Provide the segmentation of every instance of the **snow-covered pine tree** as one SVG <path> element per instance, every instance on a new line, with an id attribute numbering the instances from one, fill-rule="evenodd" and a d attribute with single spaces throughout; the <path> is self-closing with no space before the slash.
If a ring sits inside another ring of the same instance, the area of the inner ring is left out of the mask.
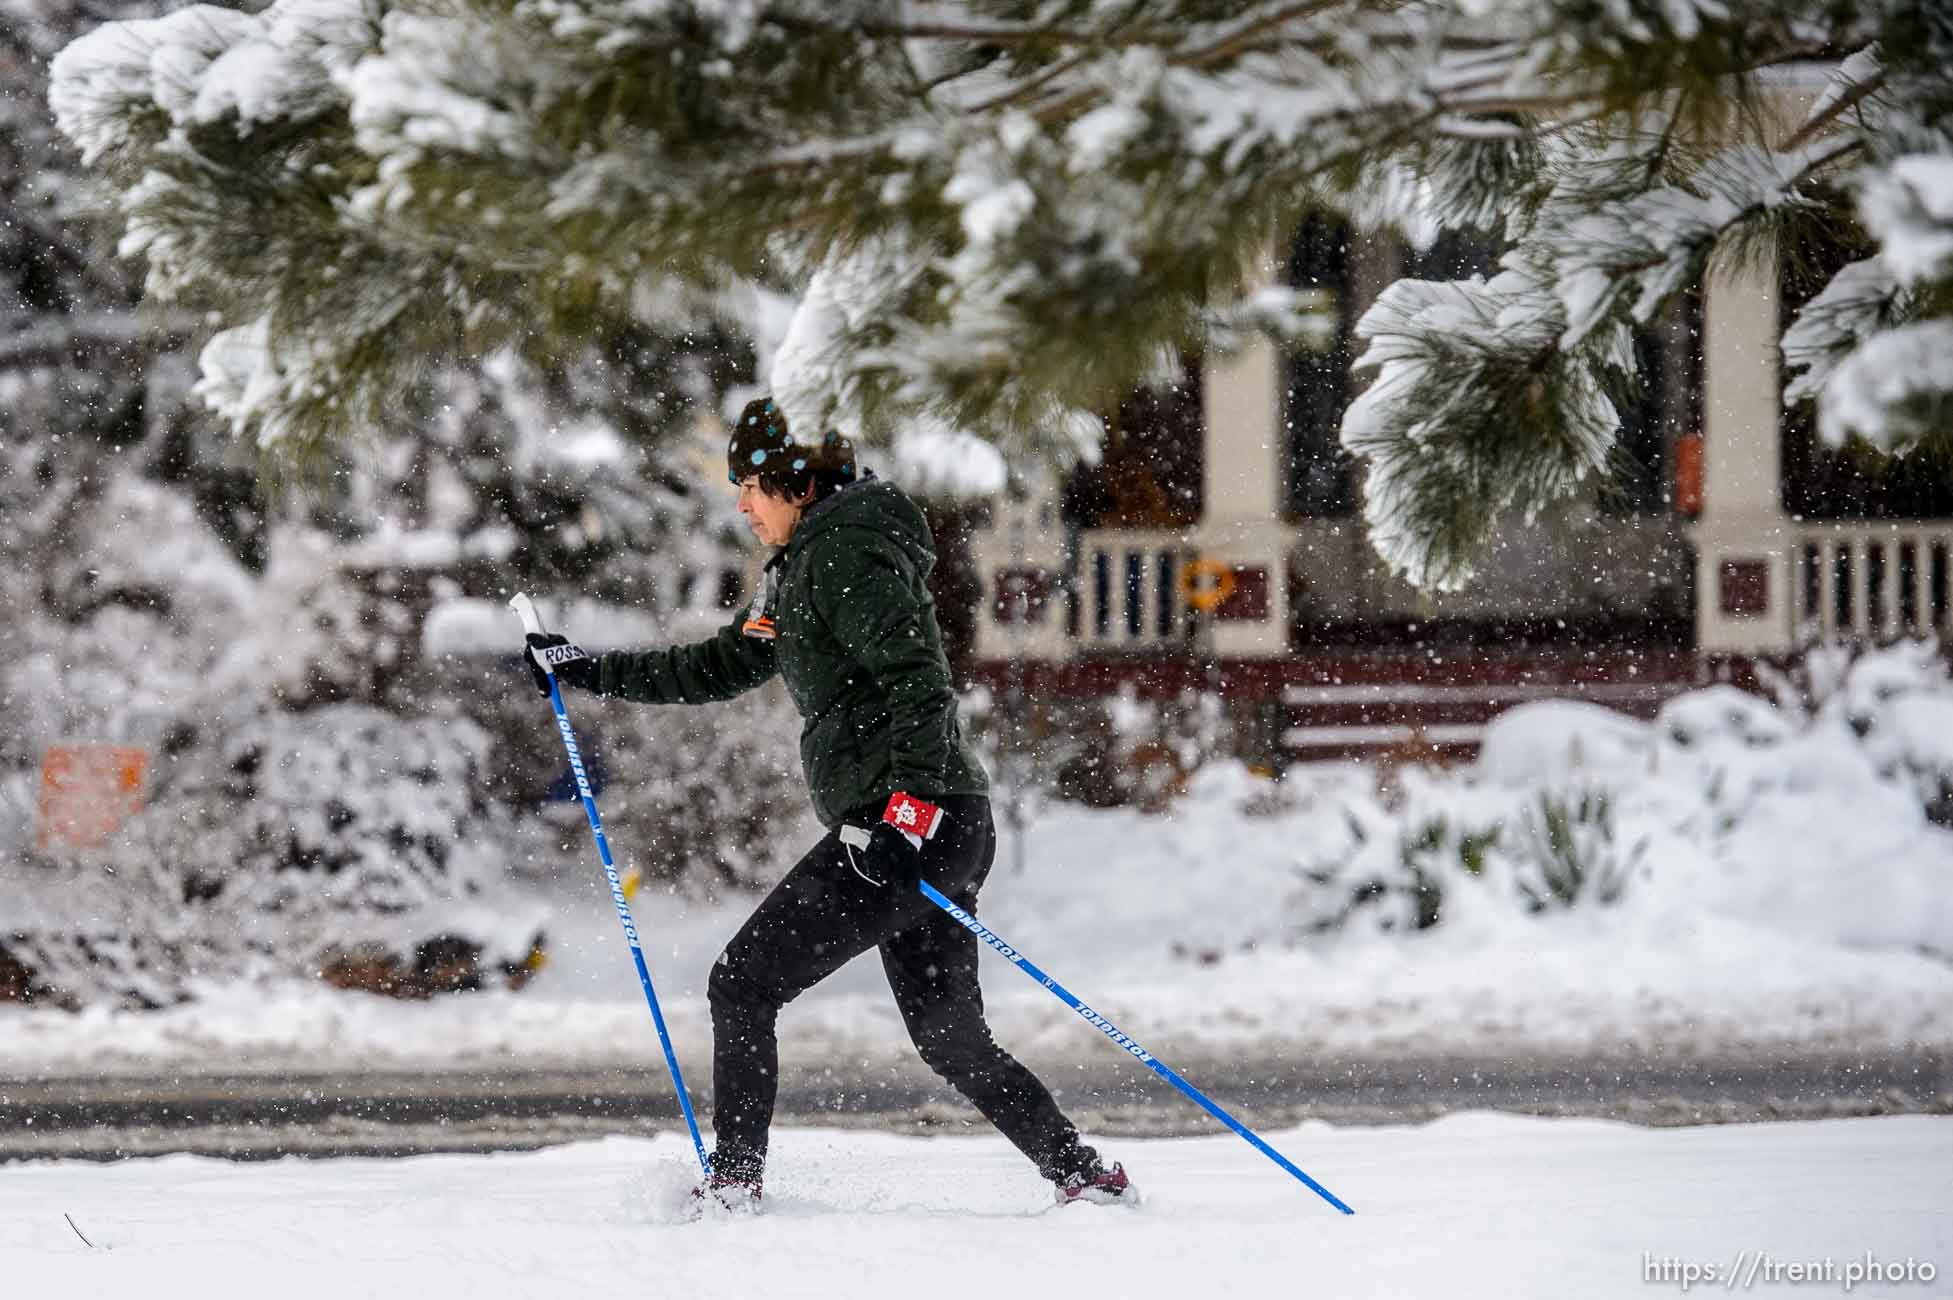
<path id="1" fill-rule="evenodd" d="M 411 970 L 428 940 L 477 948 L 485 971 L 522 959 L 534 934 L 510 914 L 491 925 L 510 857 L 554 837 L 519 815 L 563 761 L 506 643 L 492 659 L 425 658 L 420 614 L 444 595 L 567 588 L 657 614 L 717 603 L 719 575 L 740 556 L 719 472 L 691 463 L 693 422 L 751 376 L 751 346 L 678 303 L 642 301 L 599 315 L 589 335 L 538 360 L 511 346 L 482 358 L 435 358 L 418 370 L 384 418 L 317 452 L 296 492 L 262 478 L 252 449 L 202 408 L 194 335 L 180 307 L 138 305 L 140 286 L 99 217 L 98 187 L 54 125 L 44 82 L 53 54 L 107 17 L 149 17 L 172 7 L 163 0 L 0 0 L 0 552 L 0 596 L 8 612 L 0 636 L 0 961 L 53 1001 L 171 1002 L 200 980 L 252 973 L 311 974 L 348 954 L 382 949 Z M 36 804 L 45 747 L 70 739 L 132 744 L 149 751 L 145 812 L 100 849 L 48 856 L 36 853 Z M 725 876 L 763 876 L 790 845 L 735 846 Z M 692 796 L 680 780 L 633 810 L 645 819 Z M 700 870 L 697 854 L 675 853 L 644 864 L 655 875 Z M 675 719 L 655 738 L 642 726 L 644 747 L 683 753 Z M 707 847 L 726 827 L 704 823 L 692 832 Z M 742 308 L 765 313 L 769 301 L 748 291 Z"/>
<path id="2" fill-rule="evenodd" d="M 1948 440 L 1953 350 L 1953 7 L 1940 0 L 1619 0 L 1420 0 L 979 0 L 927 4 L 888 0 L 278 0 L 256 15 L 201 6 L 100 30 L 63 53 L 53 97 L 63 128 L 119 187 L 129 251 L 147 256 L 151 297 L 215 309 L 226 328 L 215 346 L 241 359 L 219 402 L 269 446 L 340 437 L 385 406 L 427 356 L 520 339 L 533 348 L 584 337 L 595 305 L 647 295 L 707 295 L 759 273 L 794 280 L 807 291 L 771 373 L 790 414 L 877 430 L 891 414 L 922 411 L 1017 443 L 1067 442 L 1174 349 L 1197 352 L 1252 321 L 1295 327 L 1296 300 L 1241 293 L 1245 270 L 1310 206 L 1370 212 L 1402 195 L 1442 225 L 1498 228 L 1510 246 L 1490 279 L 1396 286 L 1363 322 L 1373 383 L 1345 421 L 1345 441 L 1369 463 L 1367 507 L 1374 540 L 1393 567 L 1428 585 L 1463 581 L 1501 506 L 1538 509 L 1604 472 L 1626 384 L 1629 333 L 1719 257 L 1757 256 L 1787 230 L 1861 227 L 1871 254 L 1838 275 L 1789 332 L 1785 352 L 1829 437 L 1861 435 L 1896 453 Z M 1786 80 L 1832 77 L 1800 120 L 1781 120 Z"/>
<path id="3" fill-rule="evenodd" d="M 303 550 L 364 548 L 358 567 L 378 582 L 396 565 L 492 593 L 511 581 L 544 588 L 561 583 L 660 612 L 680 602 L 680 570 L 716 571 L 735 559 L 734 517 L 686 458 L 683 435 L 752 372 L 749 346 L 678 304 L 638 302 L 647 314 L 603 314 L 584 337 L 540 364 L 510 349 L 464 363 L 438 357 L 420 366 L 385 418 L 326 448 L 298 494 L 275 491 L 191 392 L 198 378 L 188 317 L 164 305 L 138 307 L 139 285 L 112 254 L 97 189 L 52 121 L 45 77 L 56 52 L 107 17 L 155 15 L 172 7 L 164 0 L 0 0 L 0 313 L 0 542 L 13 562 L 0 571 L 0 593 L 10 610 L 0 682 L 10 706 L 0 733 L 0 757 L 10 769 L 30 766 L 47 736 L 161 734 L 155 696 L 207 675 L 229 623 L 256 603 L 237 596 L 265 568 L 274 519 Z M 326 659 L 227 682 L 231 691 L 273 688 L 290 709 L 336 698 L 411 709 L 361 683 L 361 657 L 386 651 L 375 636 L 322 637 L 315 650 Z M 350 596 L 317 588 L 318 609 L 278 600 L 282 614 L 330 627 Z M 157 527 L 196 561 L 171 564 L 162 536 L 134 536 Z M 240 568 L 212 579 L 223 563 L 204 544 L 212 533 Z M 224 352 L 213 348 L 203 382 L 222 385 Z M 34 675 L 52 666 L 67 673 L 58 692 Z M 367 608 L 367 633 L 388 620 Z"/>

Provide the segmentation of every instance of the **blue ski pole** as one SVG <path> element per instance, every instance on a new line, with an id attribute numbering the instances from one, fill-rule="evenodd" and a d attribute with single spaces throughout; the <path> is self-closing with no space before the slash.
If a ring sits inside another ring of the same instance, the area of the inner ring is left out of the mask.
<path id="1" fill-rule="evenodd" d="M 709 1178 L 711 1170 L 688 1093 L 654 989 L 631 912 L 614 863 L 571 724 L 567 715 L 552 665 L 542 663 L 550 683 L 550 699 L 582 803 L 593 833 L 604 873 L 650 1009 L 687 1126 L 704 1173 Z M 545 630 L 531 598 L 519 593 L 508 602 L 522 620 L 526 633 L 543 634 Z"/>
<path id="2" fill-rule="evenodd" d="M 1081 1017 L 1135 1059 L 1141 1062 L 1345 1215 L 1355 1211 L 1267 1143 L 1111 1023 L 1105 1017 L 1080 1002 L 1075 996 L 926 881 L 920 883 L 920 892 L 997 953 L 1043 985 Z"/>

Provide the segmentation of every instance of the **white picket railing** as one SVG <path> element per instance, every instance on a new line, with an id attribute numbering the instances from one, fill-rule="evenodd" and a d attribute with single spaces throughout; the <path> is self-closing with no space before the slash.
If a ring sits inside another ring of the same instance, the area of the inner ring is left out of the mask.
<path id="1" fill-rule="evenodd" d="M 1106 529 L 1086 531 L 1080 535 L 1076 584 L 1078 602 L 1075 645 L 1084 650 L 1132 650 L 1163 649 L 1184 644 L 1192 634 L 1192 624 L 1181 587 L 1183 576 L 1197 554 L 1182 532 L 1162 530 Z"/>
<path id="2" fill-rule="evenodd" d="M 1794 623 L 1802 640 L 1884 642 L 1907 636 L 1953 635 L 1953 525 L 1946 522 L 1864 522 L 1801 525 L 1793 560 L 1792 592 Z"/>

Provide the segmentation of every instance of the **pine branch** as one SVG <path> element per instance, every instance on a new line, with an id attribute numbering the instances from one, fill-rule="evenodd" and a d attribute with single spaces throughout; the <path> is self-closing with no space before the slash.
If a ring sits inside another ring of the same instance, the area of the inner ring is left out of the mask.
<path id="1" fill-rule="evenodd" d="M 1139 26 L 1118 18 L 1099 27 L 1066 27 L 1053 23 L 996 21 L 979 23 L 942 18 L 931 21 L 864 19 L 829 20 L 799 12 L 767 11 L 757 21 L 792 33 L 859 36 L 891 41 L 937 40 L 1003 47 L 1089 47 L 1097 50 L 1142 48 L 1171 49 L 1183 66 L 1195 66 L 1239 52 L 1261 33 L 1285 23 L 1336 8 L 1352 7 L 1352 0 L 1274 0 L 1221 24 L 1203 24 L 1219 28 L 1201 45 L 1183 49 L 1190 38 L 1184 21 L 1162 20 Z M 927 12 L 927 6 L 912 6 L 910 12 Z"/>
<path id="2" fill-rule="evenodd" d="M 1820 112 L 1814 115 L 1797 131 L 1790 136 L 1781 147 L 1786 153 L 1799 150 L 1826 131 L 1842 117 L 1880 93 L 1888 85 L 1889 73 L 1882 68 L 1878 73 L 1854 85 Z"/>
<path id="3" fill-rule="evenodd" d="M 1103 29 L 1062 27 L 1055 24 L 953 21 L 946 18 L 933 21 L 851 20 L 830 21 L 803 13 L 773 12 L 761 13 L 758 21 L 795 35 L 855 35 L 890 41 L 936 40 L 1002 47 L 1091 45 L 1101 48 L 1124 48 L 1159 45 L 1162 36 L 1155 30 L 1114 34 Z M 925 8 L 913 5 L 911 12 Z"/>
<path id="4" fill-rule="evenodd" d="M 1345 0 L 1303 0 L 1263 5 L 1224 25 L 1201 45 L 1176 50 L 1172 60 L 1179 66 L 1196 68 L 1224 61 L 1256 47 L 1259 38 L 1277 28 L 1339 8 L 1362 7 Z"/>
<path id="5" fill-rule="evenodd" d="M 1087 47 L 1076 50 L 1033 76 L 970 105 L 966 111 L 974 115 L 983 115 L 1019 105 L 1036 98 L 1045 88 L 1071 74 L 1097 56 L 1099 49 Z"/>
<path id="6" fill-rule="evenodd" d="M 1259 12 L 1243 16 L 1234 25 L 1191 48 L 1177 48 L 1164 59 L 1168 67 L 1199 70 L 1219 64 L 1255 49 L 1258 38 L 1288 23 L 1347 5 L 1347 0 L 1289 0 L 1261 7 Z M 1040 106 L 1034 116 L 1044 124 L 1067 120 L 1104 93 L 1087 87 Z M 1283 43 L 1283 49 L 1308 49 L 1309 42 L 1292 41 Z M 1338 38 L 1325 36 L 1317 43 L 1322 48 L 1335 48 Z"/>
<path id="7" fill-rule="evenodd" d="M 1633 311 L 1636 319 L 1646 321 L 1699 270 L 1710 252 L 1726 244 L 1732 234 L 1781 206 L 1782 197 L 1865 150 L 1863 140 L 1845 137 L 1821 149 L 1769 155 L 1773 185 L 1759 181 L 1758 150 L 1731 150 L 1710 162 L 1728 165 L 1727 185 L 1710 184 L 1712 199 L 1722 202 L 1723 211 L 1691 192 L 1673 187 L 1648 192 L 1568 221 L 1563 229 L 1546 232 L 1545 239 L 1560 246 L 1554 258 L 1563 301 L 1568 304 L 1567 341 L 1574 341 L 1604 319 L 1619 290 L 1658 271 L 1663 276 L 1645 285 Z M 1752 191 L 1739 202 L 1728 190 L 1745 185 Z M 1783 170 L 1784 161 L 1796 160 L 1792 170 Z M 1705 182 L 1718 179 L 1705 168 Z"/>
<path id="8" fill-rule="evenodd" d="M 1483 288 L 1402 281 L 1391 287 L 1365 317 L 1360 330 L 1372 343 L 1357 366 L 1377 369 L 1376 378 L 1345 414 L 1342 444 L 1368 465 L 1363 507 L 1372 544 L 1391 570 L 1422 589 L 1453 590 L 1463 587 L 1509 512 L 1517 511 L 1528 521 L 1602 476 L 1613 444 L 1616 413 L 1596 375 L 1596 355 L 1564 352 L 1552 341 L 1515 339 L 1499 325 L 1500 276 Z M 1448 291 L 1463 301 L 1418 303 L 1412 295 Z M 1444 319 L 1462 306 L 1461 318 Z"/>

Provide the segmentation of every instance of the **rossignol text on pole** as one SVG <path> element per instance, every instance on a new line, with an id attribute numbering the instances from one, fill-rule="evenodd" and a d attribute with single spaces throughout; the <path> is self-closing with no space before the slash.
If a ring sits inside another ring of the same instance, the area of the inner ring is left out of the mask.
<path id="1" fill-rule="evenodd" d="M 1107 1018 L 1080 1002 L 1075 996 L 926 881 L 920 883 L 920 892 L 997 953 L 1035 979 L 1121 1049 L 1161 1077 L 1345 1215 L 1355 1211 L 1277 1151 L 1110 1022 Z"/>
<path id="2" fill-rule="evenodd" d="M 702 1170 L 710 1177 L 710 1164 L 640 944 L 639 935 L 619 877 L 615 867 L 576 738 L 566 712 L 553 664 L 545 659 L 541 665 L 549 675 L 550 699 L 578 792 L 594 836 L 603 870 L 655 1023 L 656 1030 Z M 546 631 L 531 599 L 519 593 L 508 602 L 522 620 L 526 632 L 541 635 Z"/>

